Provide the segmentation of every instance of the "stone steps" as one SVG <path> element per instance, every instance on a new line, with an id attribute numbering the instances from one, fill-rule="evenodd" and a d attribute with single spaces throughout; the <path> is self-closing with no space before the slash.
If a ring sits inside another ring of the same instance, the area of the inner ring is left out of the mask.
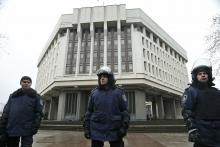
<path id="1" fill-rule="evenodd" d="M 149 121 L 132 121 L 130 122 L 130 126 L 128 131 L 131 132 L 150 133 L 175 133 L 186 132 L 186 128 L 184 124 L 183 120 L 153 120 Z M 80 121 L 43 121 L 40 128 L 42 130 L 54 130 L 79 131 L 83 131 L 82 122 Z"/>

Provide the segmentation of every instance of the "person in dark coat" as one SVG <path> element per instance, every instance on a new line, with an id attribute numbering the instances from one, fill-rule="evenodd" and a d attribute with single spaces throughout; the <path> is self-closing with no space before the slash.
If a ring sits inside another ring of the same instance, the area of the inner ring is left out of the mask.
<path id="1" fill-rule="evenodd" d="M 21 88 L 12 93 L 9 98 L 3 110 L 2 118 L 0 122 L 1 129 L 2 128 L 4 128 L 1 135 L 5 140 L 7 147 L 19 147 L 19 143 L 21 139 L 21 147 L 32 147 L 33 139 L 33 135 L 36 134 L 40 126 L 42 116 L 42 109 L 41 98 L 39 94 L 33 89 L 31 87 L 32 82 L 31 78 L 27 76 L 23 76 L 20 81 Z"/>
<path id="2" fill-rule="evenodd" d="M 91 139 L 91 147 L 103 147 L 106 140 L 110 143 L 110 147 L 124 147 L 123 137 L 126 136 L 127 130 L 129 126 L 129 122 L 130 118 L 127 108 L 127 100 L 124 91 L 115 85 L 115 80 L 114 76 L 109 67 L 104 66 L 97 71 L 98 81 L 98 87 L 92 90 L 90 94 L 87 111 L 85 115 L 84 128 L 84 134 L 87 139 Z"/>
<path id="3" fill-rule="evenodd" d="M 5 127 L 5 123 L 3 119 L 2 118 L 1 116 L 0 118 L 0 147 L 6 147 L 6 143 L 7 135 Z"/>
<path id="4" fill-rule="evenodd" d="M 195 63 L 192 69 L 192 84 L 187 88 L 186 88 L 182 98 L 182 113 L 184 120 L 185 120 L 189 135 L 189 141 L 194 142 L 194 147 L 220 147 L 220 90 L 212 86 L 214 86 L 213 82 L 214 78 L 212 76 L 212 67 L 208 59 L 198 59 Z"/>

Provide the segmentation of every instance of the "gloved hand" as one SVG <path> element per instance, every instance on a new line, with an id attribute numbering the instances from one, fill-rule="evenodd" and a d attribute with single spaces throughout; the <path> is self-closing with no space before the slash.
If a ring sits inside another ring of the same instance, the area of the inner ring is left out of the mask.
<path id="1" fill-rule="evenodd" d="M 33 127 L 32 132 L 33 135 L 37 134 L 38 130 L 38 128 L 34 128 Z"/>
<path id="2" fill-rule="evenodd" d="M 5 134 L 0 134 L 0 142 L 2 142 L 6 141 L 7 137 L 7 135 Z"/>
<path id="3" fill-rule="evenodd" d="M 122 138 L 126 136 L 127 132 L 127 130 L 122 127 L 122 128 L 119 129 L 118 134 L 119 138 Z"/>
<path id="4" fill-rule="evenodd" d="M 84 131 L 84 135 L 86 139 L 90 139 L 91 138 L 90 131 L 86 129 Z"/>
<path id="5" fill-rule="evenodd" d="M 188 141 L 189 140 L 191 142 L 198 142 L 200 139 L 200 134 L 198 130 L 199 129 L 191 129 L 193 130 L 189 130 L 188 134 L 189 133 Z"/>

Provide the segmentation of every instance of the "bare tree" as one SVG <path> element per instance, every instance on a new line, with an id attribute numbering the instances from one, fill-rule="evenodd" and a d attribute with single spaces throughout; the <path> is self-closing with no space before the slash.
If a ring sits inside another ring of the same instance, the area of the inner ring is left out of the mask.
<path id="1" fill-rule="evenodd" d="M 212 62 L 213 68 L 213 72 L 215 76 L 220 76 L 220 14 L 218 14 L 214 17 L 213 17 L 212 21 L 211 30 L 210 34 L 206 36 L 207 45 L 207 49 L 210 60 Z"/>
<path id="2" fill-rule="evenodd" d="M 6 49 L 6 46 L 8 39 L 7 35 L 3 34 L 5 33 L 0 32 L 0 58 L 1 56 L 2 55 L 6 53 L 6 54 L 10 54 L 9 53 Z M 5 5 L 7 0 L 0 0 L 0 12 Z"/>
<path id="3" fill-rule="evenodd" d="M 7 0 L 0 0 L 0 11 L 1 9 L 4 5 Z"/>

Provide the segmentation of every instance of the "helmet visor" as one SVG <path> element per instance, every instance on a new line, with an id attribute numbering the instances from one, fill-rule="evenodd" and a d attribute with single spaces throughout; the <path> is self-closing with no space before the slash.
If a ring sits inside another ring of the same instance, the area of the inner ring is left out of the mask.
<path id="1" fill-rule="evenodd" d="M 193 72 L 195 70 L 201 67 L 206 67 L 211 68 L 211 63 L 209 59 L 205 58 L 199 58 L 201 59 L 197 59 L 194 63 L 191 71 Z"/>
<path id="2" fill-rule="evenodd" d="M 103 74 L 112 75 L 111 69 L 108 67 L 105 66 L 101 67 L 97 72 L 98 77 L 99 76 Z"/>

